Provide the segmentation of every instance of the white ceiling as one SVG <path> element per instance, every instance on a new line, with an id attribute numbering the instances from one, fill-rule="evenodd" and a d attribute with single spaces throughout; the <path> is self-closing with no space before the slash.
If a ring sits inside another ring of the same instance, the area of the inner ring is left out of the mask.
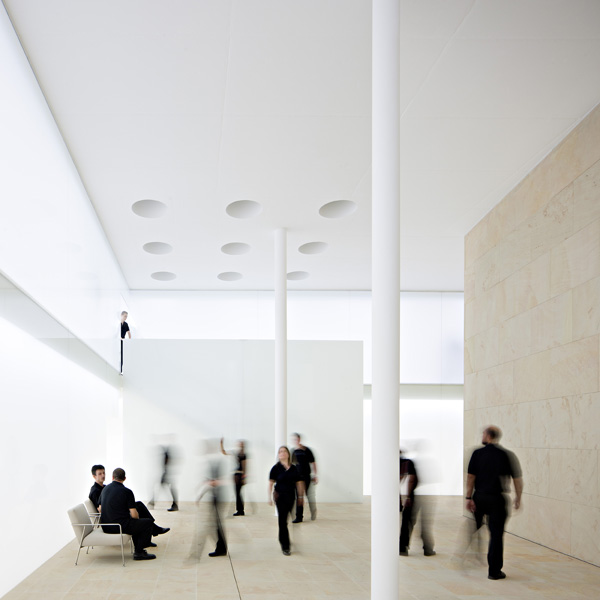
<path id="1" fill-rule="evenodd" d="M 131 289 L 273 289 L 273 229 L 288 227 L 288 271 L 308 271 L 309 279 L 289 282 L 289 289 L 370 289 L 370 150 L 371 2 L 364 0 L 178 0 L 167 2 L 156 0 L 3 0 Z M 461 290 L 463 286 L 463 237 L 600 99 L 600 1 L 589 0 L 401 0 L 401 98 L 402 288 L 408 290 Z M 323 203 L 341 199 L 355 201 L 359 209 L 344 220 L 323 219 L 317 210 Z M 264 207 L 260 216 L 240 221 L 227 215 L 225 206 L 238 199 L 256 200 Z M 163 218 L 146 220 L 132 213 L 131 204 L 142 199 L 160 200 L 169 207 Z M 253 250 L 242 256 L 226 256 L 219 249 L 228 242 L 247 242 Z M 301 255 L 296 248 L 310 241 L 328 242 L 328 251 L 318 255 Z M 159 256 L 146 253 L 141 246 L 152 241 L 168 242 L 174 252 Z M 216 278 L 222 271 L 239 271 L 244 277 L 233 283 Z M 156 281 L 149 276 L 158 270 L 176 273 L 174 281 Z"/>

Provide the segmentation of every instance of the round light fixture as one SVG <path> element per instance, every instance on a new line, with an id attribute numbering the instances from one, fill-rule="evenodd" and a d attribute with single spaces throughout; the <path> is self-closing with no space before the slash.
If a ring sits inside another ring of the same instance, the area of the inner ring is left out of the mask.
<path id="1" fill-rule="evenodd" d="M 251 249 L 250 245 L 245 243 L 237 242 L 233 242 L 224 245 L 221 247 L 221 251 L 226 254 L 231 255 L 240 255 L 248 253 Z"/>
<path id="2" fill-rule="evenodd" d="M 226 208 L 227 214 L 235 218 L 243 219 L 255 217 L 262 212 L 262 207 L 260 203 L 250 200 L 241 200 L 230 203 Z"/>
<path id="3" fill-rule="evenodd" d="M 148 218 L 158 218 L 163 216 L 167 210 L 167 205 L 162 202 L 155 200 L 146 199 L 135 202 L 132 206 L 132 209 L 134 213 L 141 217 Z"/>
<path id="4" fill-rule="evenodd" d="M 170 244 L 162 242 L 149 242 L 143 245 L 143 250 L 148 253 L 156 255 L 163 255 L 168 254 L 172 252 L 173 248 Z"/>
<path id="5" fill-rule="evenodd" d="M 223 281 L 229 281 L 227 282 L 236 281 L 242 279 L 243 275 L 241 273 L 237 272 L 223 272 L 217 275 L 218 279 L 222 280 Z"/>
<path id="6" fill-rule="evenodd" d="M 299 252 L 307 255 L 318 254 L 325 252 L 329 246 L 326 242 L 310 242 L 302 245 L 298 248 Z"/>
<path id="7" fill-rule="evenodd" d="M 347 200 L 337 200 L 324 204 L 319 210 L 320 215 L 326 218 L 336 219 L 345 217 L 355 212 L 358 207 L 355 202 Z"/>
<path id="8" fill-rule="evenodd" d="M 308 272 L 304 271 L 292 271 L 294 272 L 289 272 L 287 275 L 287 279 L 290 281 L 298 281 L 306 279 L 310 276 Z"/>
<path id="9" fill-rule="evenodd" d="M 174 273 L 165 271 L 158 271 L 160 272 L 155 272 L 151 274 L 151 277 L 156 280 L 161 281 L 169 281 L 173 280 L 177 277 Z"/>

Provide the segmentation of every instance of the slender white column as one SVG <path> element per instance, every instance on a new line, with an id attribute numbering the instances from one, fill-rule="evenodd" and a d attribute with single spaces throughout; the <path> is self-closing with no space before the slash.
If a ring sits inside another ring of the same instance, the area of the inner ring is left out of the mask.
<path id="1" fill-rule="evenodd" d="M 400 306 L 400 207 L 399 152 L 400 130 L 399 67 L 399 0 L 373 0 L 372 36 L 373 40 L 372 69 L 372 156 L 373 173 L 372 194 L 372 357 L 373 361 L 372 382 L 372 497 L 371 524 L 371 597 L 375 600 L 393 600 L 398 598 L 399 588 L 399 314 Z"/>
<path id="2" fill-rule="evenodd" d="M 275 271 L 274 275 L 275 285 L 275 447 L 277 448 L 282 445 L 287 445 L 287 237 L 285 229 L 277 229 L 275 233 Z"/>

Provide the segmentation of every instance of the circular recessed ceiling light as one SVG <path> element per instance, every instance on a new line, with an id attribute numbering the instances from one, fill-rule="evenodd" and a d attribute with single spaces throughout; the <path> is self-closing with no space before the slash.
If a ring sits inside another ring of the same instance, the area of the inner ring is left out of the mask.
<path id="1" fill-rule="evenodd" d="M 162 242 L 149 242 L 143 245 L 143 250 L 151 254 L 158 255 L 163 255 L 168 254 L 172 252 L 173 248 L 170 244 Z"/>
<path id="2" fill-rule="evenodd" d="M 226 208 L 226 213 L 235 218 L 245 219 L 254 217 L 262 212 L 262 207 L 260 203 L 250 200 L 241 200 L 230 203 Z"/>
<path id="3" fill-rule="evenodd" d="M 305 254 L 319 254 L 325 251 L 330 246 L 324 242 L 310 242 L 302 245 L 298 248 L 299 252 Z"/>
<path id="4" fill-rule="evenodd" d="M 216 276 L 221 280 L 224 281 L 236 281 L 242 279 L 243 275 L 241 273 L 235 272 L 223 272 Z"/>
<path id="5" fill-rule="evenodd" d="M 237 242 L 233 242 L 224 245 L 221 247 L 221 251 L 226 254 L 231 255 L 240 255 L 248 253 L 251 249 L 250 245 L 245 243 Z"/>
<path id="6" fill-rule="evenodd" d="M 319 209 L 319 213 L 322 217 L 335 219 L 346 217 L 353 213 L 358 207 L 355 202 L 346 200 L 340 200 L 327 203 Z"/>
<path id="7" fill-rule="evenodd" d="M 162 271 L 158 272 L 151 273 L 151 277 L 156 280 L 161 281 L 170 281 L 175 279 L 176 275 L 171 272 Z"/>
<path id="8" fill-rule="evenodd" d="M 158 218 L 164 215 L 167 210 L 167 205 L 162 202 L 155 200 L 141 200 L 133 203 L 132 208 L 133 212 L 139 216 L 146 218 Z"/>
<path id="9" fill-rule="evenodd" d="M 289 272 L 287 275 L 287 279 L 291 281 L 298 281 L 306 279 L 309 277 L 309 273 L 304 271 L 292 271 L 294 272 Z"/>

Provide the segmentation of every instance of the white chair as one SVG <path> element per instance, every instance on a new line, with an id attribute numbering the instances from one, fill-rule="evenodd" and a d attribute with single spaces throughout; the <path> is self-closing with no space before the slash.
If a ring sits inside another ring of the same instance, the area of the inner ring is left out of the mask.
<path id="1" fill-rule="evenodd" d="M 119 527 L 119 534 L 108 534 L 103 531 L 101 527 L 95 526 L 84 504 L 80 504 L 68 510 L 68 515 L 72 525 L 79 546 L 75 564 L 77 565 L 81 547 L 121 545 L 123 566 L 125 566 L 124 555 L 124 544 L 133 542 L 131 536 L 122 532 L 121 524 L 115 523 L 107 523 L 102 525 L 115 525 Z"/>
<path id="2" fill-rule="evenodd" d="M 86 508 L 88 513 L 91 518 L 94 525 L 98 525 L 100 516 L 100 514 L 97 510 L 93 502 L 88 498 L 83 502 Z"/>

